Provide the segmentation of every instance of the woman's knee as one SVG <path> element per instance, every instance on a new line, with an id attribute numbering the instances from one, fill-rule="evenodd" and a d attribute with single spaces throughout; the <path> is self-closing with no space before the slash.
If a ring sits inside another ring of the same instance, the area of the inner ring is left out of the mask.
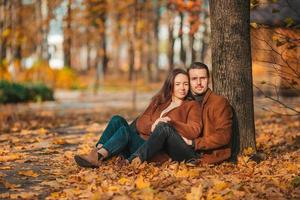
<path id="1" fill-rule="evenodd" d="M 114 115 L 111 119 L 111 121 L 124 123 L 128 123 L 127 122 L 123 117 L 118 115 Z"/>

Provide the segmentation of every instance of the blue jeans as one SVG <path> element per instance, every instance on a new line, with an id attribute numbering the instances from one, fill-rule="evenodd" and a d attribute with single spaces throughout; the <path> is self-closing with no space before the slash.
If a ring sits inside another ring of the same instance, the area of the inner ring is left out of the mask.
<path id="1" fill-rule="evenodd" d="M 143 161 L 147 161 L 153 157 L 154 155 L 163 150 L 170 156 L 172 160 L 177 161 L 188 161 L 192 159 L 197 159 L 201 156 L 193 148 L 185 143 L 185 142 L 173 126 L 167 123 L 160 122 L 156 127 L 152 133 L 147 141 L 142 145 L 141 145 L 139 149 L 131 155 L 128 159 L 131 162 L 135 157 L 139 157 Z"/>
<path id="2" fill-rule="evenodd" d="M 107 158 L 109 158 L 116 155 L 121 155 L 125 158 L 127 158 L 137 150 L 145 141 L 143 138 L 141 138 L 137 131 L 133 127 L 129 126 L 127 122 L 123 117 L 117 115 L 112 117 L 102 135 L 96 145 L 101 144 L 103 145 L 103 148 L 107 150 L 109 154 Z"/>

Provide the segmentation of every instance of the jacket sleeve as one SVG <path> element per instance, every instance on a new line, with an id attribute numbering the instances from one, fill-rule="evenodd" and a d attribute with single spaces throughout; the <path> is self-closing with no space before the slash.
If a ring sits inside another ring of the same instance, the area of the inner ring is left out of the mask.
<path id="1" fill-rule="evenodd" d="M 229 103 L 226 99 L 222 98 L 216 105 L 219 105 L 212 108 L 210 109 L 213 109 L 211 113 L 213 116 L 210 118 L 214 120 L 210 122 L 214 128 L 213 131 L 202 137 L 195 139 L 195 150 L 207 150 L 219 148 L 230 143 L 232 134 L 232 118 L 233 116 L 232 109 Z"/>
<path id="2" fill-rule="evenodd" d="M 199 137 L 200 136 L 200 132 L 202 125 L 201 115 L 200 106 L 198 102 L 193 102 L 189 108 L 189 109 L 187 113 L 187 119 L 186 123 L 178 121 L 171 121 L 171 125 L 172 123 L 180 135 L 186 138 L 191 140 Z"/>
<path id="3" fill-rule="evenodd" d="M 151 116 L 153 112 L 154 107 L 154 103 L 152 101 L 147 108 L 138 118 L 136 122 L 136 126 L 137 130 L 140 134 L 146 135 L 150 135 L 151 131 L 151 127 L 154 122 L 153 123 L 152 118 Z"/>

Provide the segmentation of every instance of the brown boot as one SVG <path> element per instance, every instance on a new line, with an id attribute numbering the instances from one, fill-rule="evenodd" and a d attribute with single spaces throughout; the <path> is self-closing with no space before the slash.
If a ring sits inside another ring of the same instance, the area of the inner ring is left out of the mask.
<path id="1" fill-rule="evenodd" d="M 96 168 L 100 166 L 101 162 L 101 160 L 98 160 L 98 153 L 96 148 L 93 148 L 89 154 L 87 155 L 75 155 L 74 158 L 77 164 L 82 167 L 89 168 Z"/>

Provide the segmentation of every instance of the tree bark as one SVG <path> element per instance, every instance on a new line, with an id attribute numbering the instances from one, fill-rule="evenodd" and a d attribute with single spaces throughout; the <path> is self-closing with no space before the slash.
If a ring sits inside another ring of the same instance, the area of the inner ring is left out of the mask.
<path id="1" fill-rule="evenodd" d="M 253 102 L 252 73 L 251 51 L 250 42 L 250 0 L 210 0 L 211 24 L 212 63 L 213 85 L 214 91 L 219 94 L 223 95 L 228 98 L 234 110 L 236 122 L 234 120 L 234 138 L 238 137 L 239 146 L 241 151 L 250 146 L 256 152 L 254 115 Z"/>

